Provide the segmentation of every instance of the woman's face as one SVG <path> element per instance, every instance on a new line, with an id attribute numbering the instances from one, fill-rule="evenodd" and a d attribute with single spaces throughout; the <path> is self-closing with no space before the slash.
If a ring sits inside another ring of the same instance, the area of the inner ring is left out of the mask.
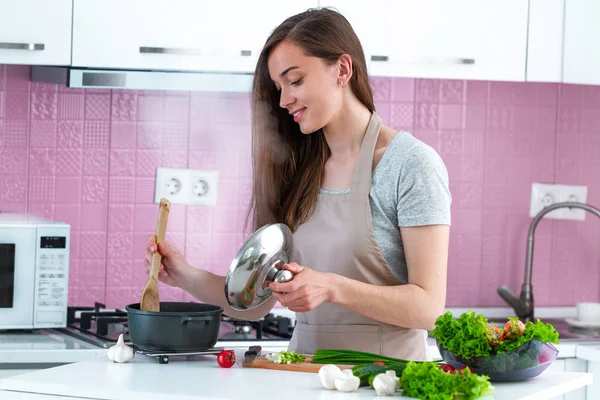
<path id="1" fill-rule="evenodd" d="M 268 67 L 270 76 L 280 94 L 280 106 L 288 111 L 290 115 L 299 125 L 301 132 L 308 134 L 312 133 L 328 125 L 341 108 L 342 100 L 342 90 L 338 84 L 337 69 L 335 65 L 329 65 L 319 58 L 306 56 L 298 46 L 284 41 L 274 48 L 268 59 Z"/>

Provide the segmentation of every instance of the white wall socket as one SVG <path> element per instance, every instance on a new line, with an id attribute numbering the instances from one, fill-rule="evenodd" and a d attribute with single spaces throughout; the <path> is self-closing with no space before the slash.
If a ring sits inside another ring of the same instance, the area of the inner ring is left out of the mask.
<path id="1" fill-rule="evenodd" d="M 562 202 L 574 202 L 585 203 L 587 200 L 587 186 L 582 186 L 555 184 L 547 184 L 534 182 L 532 185 L 530 209 L 530 217 L 535 217 L 543 208 L 555 203 Z M 585 220 L 586 211 L 579 209 L 560 208 L 547 213 L 543 218 L 556 219 L 579 220 L 581 221 Z"/>
<path id="2" fill-rule="evenodd" d="M 218 171 L 189 170 L 190 174 L 190 189 L 189 204 L 196 205 L 216 205 L 217 197 L 218 175 Z"/>
<path id="3" fill-rule="evenodd" d="M 216 205 L 217 200 L 218 180 L 218 171 L 211 171 L 157 167 L 155 190 L 155 203 L 159 203 L 161 198 L 166 198 L 173 204 L 198 205 Z"/>

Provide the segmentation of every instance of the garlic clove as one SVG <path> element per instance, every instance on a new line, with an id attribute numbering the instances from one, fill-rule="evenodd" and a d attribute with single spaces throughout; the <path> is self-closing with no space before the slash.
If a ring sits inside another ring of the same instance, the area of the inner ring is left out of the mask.
<path id="1" fill-rule="evenodd" d="M 108 351 L 107 354 L 108 359 L 112 361 L 114 358 L 115 346 L 111 346 Z"/>
<path id="2" fill-rule="evenodd" d="M 400 376 L 399 378 L 396 374 L 396 371 L 393 370 L 389 370 L 385 372 L 387 376 L 391 377 L 396 383 L 396 386 L 397 390 L 400 389 L 401 385 L 400 380 Z"/>
<path id="3" fill-rule="evenodd" d="M 352 374 L 352 370 L 348 369 L 343 371 L 337 379 L 335 379 L 334 384 L 336 389 L 343 392 L 351 392 L 355 391 L 359 388 L 360 384 L 360 379 Z"/>
<path id="4" fill-rule="evenodd" d="M 318 375 L 321 381 L 322 386 L 327 389 L 331 390 L 335 389 L 335 380 L 340 376 L 342 372 L 340 368 L 336 365 L 330 364 L 322 366 L 319 370 Z"/>
<path id="5" fill-rule="evenodd" d="M 382 373 L 377 375 L 373 380 L 373 386 L 378 396 L 391 396 L 397 391 L 399 383 L 399 379 L 396 375 L 395 371 L 386 371 L 386 373 Z"/>
<path id="6" fill-rule="evenodd" d="M 112 361 L 118 363 L 125 363 L 130 361 L 133 357 L 133 350 L 128 346 L 124 342 L 123 338 L 123 334 L 121 334 L 118 339 L 117 343 L 109 349 L 107 353 L 107 357 Z"/>

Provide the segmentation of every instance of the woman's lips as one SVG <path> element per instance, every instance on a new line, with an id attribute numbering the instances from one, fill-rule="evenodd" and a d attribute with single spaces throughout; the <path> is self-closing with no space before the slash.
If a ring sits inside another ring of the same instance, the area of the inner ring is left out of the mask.
<path id="1" fill-rule="evenodd" d="M 300 110 L 293 114 L 294 121 L 297 122 L 300 120 L 304 113 L 306 109 L 307 108 L 304 108 Z"/>

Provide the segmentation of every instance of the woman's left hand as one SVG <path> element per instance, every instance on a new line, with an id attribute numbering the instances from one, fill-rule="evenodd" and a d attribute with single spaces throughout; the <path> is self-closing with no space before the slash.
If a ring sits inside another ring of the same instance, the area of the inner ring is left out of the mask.
<path id="1" fill-rule="evenodd" d="M 277 299 L 282 306 L 286 307 L 295 312 L 305 312 L 313 310 L 324 302 L 328 301 L 330 294 L 329 274 L 318 272 L 309 268 L 301 266 L 294 262 L 288 264 L 284 264 L 283 268 L 292 272 L 295 275 L 291 281 L 279 283 L 273 282 L 269 286 L 273 292 L 273 296 Z"/>

